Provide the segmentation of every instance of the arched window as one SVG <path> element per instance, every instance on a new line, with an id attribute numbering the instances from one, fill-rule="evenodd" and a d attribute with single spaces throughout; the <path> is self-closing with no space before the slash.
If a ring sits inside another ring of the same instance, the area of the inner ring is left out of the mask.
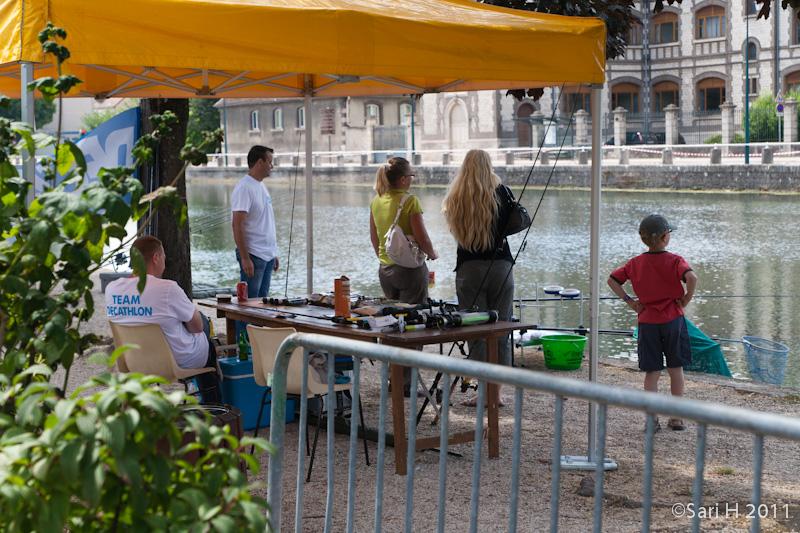
<path id="1" fill-rule="evenodd" d="M 725 100 L 725 93 L 726 89 L 724 80 L 717 78 L 709 78 L 701 81 L 698 85 L 699 101 L 699 110 L 711 112 L 719 111 L 719 107 Z"/>
<path id="2" fill-rule="evenodd" d="M 619 107 L 622 107 L 628 110 L 628 112 L 635 115 L 639 113 L 639 87 L 632 83 L 622 83 L 615 85 L 612 89 L 612 108 L 615 109 Z"/>
<path id="3" fill-rule="evenodd" d="M 800 71 L 791 74 L 787 76 L 786 81 L 786 85 L 787 93 L 793 92 L 800 93 Z"/>
<path id="4" fill-rule="evenodd" d="M 379 104 L 375 103 L 368 103 L 365 107 L 365 115 L 366 119 L 374 119 L 376 124 L 382 124 L 381 115 L 381 108 Z"/>
<path id="5" fill-rule="evenodd" d="M 250 114 L 250 131 L 258 131 L 260 128 L 259 114 L 258 110 L 253 110 Z"/>
<path id="6" fill-rule="evenodd" d="M 678 18 L 677 14 L 669 12 L 658 14 L 653 20 L 653 44 L 660 44 L 677 42 L 678 38 Z"/>
<path id="7" fill-rule="evenodd" d="M 628 45 L 633 46 L 642 45 L 642 25 L 638 23 L 633 23 L 630 27 L 629 32 L 629 36 Z"/>
<path id="8" fill-rule="evenodd" d="M 709 6 L 697 12 L 697 39 L 703 39 L 716 38 L 725 36 L 725 8 L 717 6 Z"/>
<path id="9" fill-rule="evenodd" d="M 748 42 L 747 52 L 747 56 L 749 60 L 756 60 L 757 58 L 757 47 L 755 43 L 751 42 L 749 44 Z"/>
<path id="10" fill-rule="evenodd" d="M 662 113 L 665 107 L 671 104 L 679 107 L 679 87 L 677 83 L 669 81 L 665 81 L 655 85 L 653 89 L 654 97 L 654 112 L 658 113 Z"/>
<path id="11" fill-rule="evenodd" d="M 399 109 L 400 125 L 410 125 L 411 123 L 412 108 L 411 104 L 407 103 L 402 103 L 399 105 Z"/>
<path id="12" fill-rule="evenodd" d="M 303 106 L 297 108 L 297 128 L 302 129 L 306 128 L 305 111 L 305 107 L 301 107 Z"/>
<path id="13" fill-rule="evenodd" d="M 283 113 L 281 108 L 275 108 L 273 111 L 273 121 L 272 128 L 278 130 L 283 129 Z"/>

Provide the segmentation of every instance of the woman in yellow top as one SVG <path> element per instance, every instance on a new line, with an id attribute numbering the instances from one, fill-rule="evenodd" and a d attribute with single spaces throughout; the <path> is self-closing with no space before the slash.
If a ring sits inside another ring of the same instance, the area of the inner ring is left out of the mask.
<path id="1" fill-rule="evenodd" d="M 412 304 L 428 303 L 428 280 L 429 272 L 425 263 L 415 268 L 407 268 L 394 263 L 386 254 L 385 245 L 385 235 L 394 221 L 402 199 L 408 192 L 415 177 L 415 173 L 407 159 L 396 157 L 390 159 L 377 170 L 374 188 L 377 194 L 370 206 L 370 237 L 375 252 L 380 261 L 379 274 L 380 283 L 385 296 L 390 299 Z M 399 226 L 407 236 L 413 236 L 429 260 L 438 259 L 438 253 L 434 249 L 423 221 L 423 212 L 419 199 L 411 194 L 404 205 L 398 221 Z M 410 396 L 411 382 L 411 368 L 404 368 L 404 396 Z"/>
<path id="2" fill-rule="evenodd" d="M 377 194 L 370 206 L 370 237 L 375 252 L 380 261 L 379 280 L 385 296 L 390 299 L 412 304 L 428 303 L 428 269 L 425 263 L 416 268 L 407 268 L 396 264 L 387 256 L 385 248 L 385 235 L 395 219 L 400 202 L 408 192 L 415 177 L 415 173 L 406 159 L 394 156 L 378 169 L 374 188 Z M 398 224 L 405 234 L 414 238 L 429 260 L 438 259 L 438 254 L 433 247 L 424 223 L 421 202 L 412 194 L 405 203 L 399 219 Z"/>

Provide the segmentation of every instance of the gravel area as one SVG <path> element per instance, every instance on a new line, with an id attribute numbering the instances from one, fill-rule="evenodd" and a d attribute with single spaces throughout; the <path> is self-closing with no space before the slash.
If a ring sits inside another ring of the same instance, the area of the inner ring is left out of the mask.
<path id="1" fill-rule="evenodd" d="M 752 487 L 754 436 L 716 427 L 708 428 L 703 503 L 708 509 L 700 523 L 703 531 L 749 531 L 748 508 Z M 645 414 L 611 407 L 608 412 L 606 455 L 618 464 L 618 468 L 605 474 L 604 486 L 603 531 L 641 531 L 644 458 Z M 523 404 L 518 531 L 545 531 L 549 529 L 554 406 L 554 396 L 525 390 Z M 656 434 L 651 517 L 651 531 L 691 531 L 691 521 L 681 507 L 692 503 L 697 425 L 686 419 L 687 431 L 670 431 L 663 416 L 663 429 Z M 762 531 L 800 531 L 800 443 L 766 437 L 762 489 Z M 796 417 L 800 414 L 800 391 L 687 372 L 686 398 Z M 500 412 L 501 451 L 498 459 L 490 459 L 483 446 L 478 532 L 508 531 L 513 423 L 513 391 L 505 389 L 506 406 Z M 450 449 L 462 456 L 450 456 L 447 463 L 447 499 L 444 508 L 446 531 L 460 532 L 468 529 L 474 459 L 473 444 L 460 444 Z M 562 470 L 559 515 L 559 531 L 582 532 L 591 530 L 594 504 L 592 472 Z M 414 481 L 413 532 L 436 531 L 438 509 L 439 453 L 432 450 L 416 454 Z M 374 531 L 377 445 L 369 441 L 371 467 L 364 464 L 363 442 L 357 441 L 354 531 Z M 326 432 L 322 429 L 311 482 L 304 485 L 303 531 L 323 531 L 326 501 Z M 394 451 L 387 446 L 384 464 L 385 469 L 382 532 L 404 531 L 406 477 L 394 474 Z M 283 531 L 294 531 L 298 423 L 287 424 L 282 516 Z M 563 454 L 587 455 L 587 403 L 571 398 L 564 405 Z M 335 480 L 333 531 L 346 531 L 349 435 L 335 435 Z M 644 378 L 631 362 L 605 358 L 599 368 L 599 382 L 641 390 Z M 379 364 L 362 364 L 363 411 L 368 428 L 379 426 Z M 546 370 L 541 352 L 528 349 L 515 360 L 527 369 L 588 381 L 588 365 L 573 372 Z M 474 392 L 461 393 L 457 386 L 450 414 L 452 432 L 474 428 L 475 409 L 459 403 Z M 100 288 L 96 280 L 96 313 L 88 327 L 107 341 L 93 349 L 109 351 L 112 345 Z M 87 353 L 75 360 L 67 389 L 72 390 L 103 368 L 86 361 Z M 429 409 L 417 428 L 419 436 L 438 435 L 439 427 Z M 257 479 L 266 481 L 267 456 L 263 454 Z M 668 394 L 670 381 L 665 374 L 660 381 L 660 393 Z M 224 333 L 224 320 L 214 319 L 215 330 Z M 391 405 L 387 414 L 387 431 L 391 432 Z M 423 372 L 427 384 L 434 376 Z M 64 373 L 53 377 L 60 384 Z"/>

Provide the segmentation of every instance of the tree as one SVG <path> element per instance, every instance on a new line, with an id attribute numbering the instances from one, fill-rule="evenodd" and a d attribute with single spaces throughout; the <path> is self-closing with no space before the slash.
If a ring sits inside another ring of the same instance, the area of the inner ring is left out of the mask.
<path id="1" fill-rule="evenodd" d="M 178 124 L 166 135 L 160 137 L 154 149 L 154 161 L 147 164 L 140 175 L 143 180 L 150 178 L 154 188 L 170 185 L 175 187 L 180 198 L 186 198 L 186 181 L 183 172 L 184 165 L 178 155 L 186 143 L 186 126 L 189 115 L 188 99 L 143 98 L 140 102 L 143 117 L 168 113 L 172 114 L 178 118 Z M 192 294 L 192 287 L 191 264 L 190 241 L 188 227 L 188 220 L 179 218 L 169 208 L 162 208 L 154 214 L 153 234 L 163 242 L 165 254 L 168 259 L 164 278 L 176 281 L 191 300 Z M 153 131 L 155 125 L 143 118 L 142 132 L 145 136 Z"/>
<path id="2" fill-rule="evenodd" d="M 55 113 L 56 108 L 55 104 L 46 101 L 42 99 L 35 99 L 34 108 L 34 119 L 37 127 L 41 127 L 51 122 Z M 6 118 L 15 121 L 21 121 L 21 100 L 9 100 L 8 106 L 4 109 L 0 108 L 0 118 Z"/>
<path id="3" fill-rule="evenodd" d="M 186 206 L 172 183 L 147 195 L 131 167 L 102 168 L 96 181 L 85 183 L 86 160 L 74 143 L 36 132 L 32 126 L 0 117 L 0 276 L 0 519 L 0 532 L 43 531 L 265 531 L 265 500 L 249 495 L 254 486 L 240 469 L 243 460 L 256 471 L 259 463 L 243 450 L 252 443 L 259 449 L 272 448 L 264 439 L 238 439 L 201 418 L 186 416 L 181 404 L 190 399 L 181 391 L 167 394 L 152 386 L 166 380 L 134 374 L 113 375 L 110 370 L 124 348 L 91 356 L 91 360 L 109 368 L 65 398 L 72 360 L 98 339 L 92 334 L 82 334 L 79 327 L 93 316 L 90 275 L 118 250 L 103 253 L 111 238 L 125 239 L 125 222 L 146 217 L 149 208 L 171 207 L 179 222 L 186 220 Z M 59 73 L 69 51 L 58 42 L 66 38 L 66 31 L 50 24 L 38 35 L 46 52 L 57 57 L 58 78 L 42 78 L 31 84 L 49 102 L 80 84 L 80 79 Z M 55 155 L 41 159 L 46 187 L 29 206 L 26 197 L 31 184 L 18 176 L 12 161 L 24 147 L 30 154 L 45 147 Z M 150 118 L 153 132 L 140 138 L 133 148 L 134 162 L 150 161 L 159 139 L 176 126 L 176 116 L 167 112 Z M 140 253 L 133 249 L 131 259 L 143 290 L 147 273 Z M 202 147 L 185 146 L 181 151 L 181 160 L 201 163 Z M 50 383 L 55 369 L 65 368 L 64 385 Z M 193 464 L 187 461 L 186 452 L 197 448 L 200 460 Z M 0 108 L 8 108 L 10 100 L 0 95 Z"/>
<path id="4" fill-rule="evenodd" d="M 189 101 L 189 122 L 187 128 L 187 142 L 198 145 L 203 141 L 203 132 L 212 132 L 218 129 L 220 125 L 220 114 L 218 109 L 214 105 L 219 99 L 196 98 Z M 215 144 L 208 146 L 209 153 L 212 153 L 222 146 L 220 141 Z"/>
<path id="5" fill-rule="evenodd" d="M 762 142 L 777 141 L 779 138 L 779 122 L 776 112 L 776 103 L 775 98 L 770 94 L 766 93 L 760 95 L 753 103 L 750 108 L 749 115 L 749 138 L 750 142 Z M 742 124 L 744 129 L 744 114 L 742 114 Z"/>

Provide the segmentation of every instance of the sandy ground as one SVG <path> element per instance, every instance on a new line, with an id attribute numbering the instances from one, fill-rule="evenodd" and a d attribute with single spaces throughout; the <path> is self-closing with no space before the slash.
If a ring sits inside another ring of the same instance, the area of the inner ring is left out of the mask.
<path id="1" fill-rule="evenodd" d="M 709 508 L 700 524 L 703 531 L 749 531 L 748 508 L 752 487 L 753 436 L 713 426 L 708 429 L 703 504 Z M 641 531 L 645 414 L 611 407 L 608 412 L 607 456 L 618 464 L 617 470 L 606 473 L 603 531 Z M 518 531 L 545 531 L 549 529 L 554 400 L 552 395 L 526 390 L 523 402 Z M 656 434 L 651 531 L 691 531 L 691 521 L 680 507 L 692 503 L 697 425 L 687 420 L 687 431 L 669 431 L 662 416 L 663 429 Z M 800 443 L 766 438 L 762 490 L 762 531 L 800 531 Z M 686 398 L 793 416 L 800 416 L 800 391 L 687 372 Z M 498 459 L 489 459 L 484 445 L 477 530 L 481 532 L 508 531 L 513 423 L 513 392 L 507 388 L 504 394 L 508 406 L 500 409 L 501 453 Z M 461 457 L 449 456 L 445 507 L 445 531 L 466 531 L 469 527 L 474 448 L 471 443 L 452 447 Z M 435 531 L 438 510 L 439 454 L 434 451 L 417 453 L 413 492 L 413 532 Z M 570 532 L 591 531 L 594 502 L 593 492 L 580 489 L 594 476 L 592 472 L 562 471 L 558 530 Z M 377 445 L 369 442 L 371 466 L 365 466 L 362 442 L 357 442 L 354 532 L 374 531 Z M 323 531 L 326 500 L 326 434 L 323 429 L 311 481 L 304 486 L 303 531 Z M 394 474 L 394 449 L 386 447 L 382 532 L 404 531 L 406 477 Z M 110 351 L 112 345 L 101 293 L 96 279 L 96 313 L 88 327 L 107 340 L 77 359 L 70 373 L 69 391 L 103 369 L 85 359 L 94 350 Z M 298 423 L 287 424 L 282 516 L 283 531 L 294 531 Z M 573 399 L 566 402 L 562 454 L 587 455 L 587 403 Z M 335 435 L 335 477 L 333 531 L 346 531 L 348 435 Z M 643 378 L 631 363 L 606 358 L 599 369 L 599 382 L 641 390 Z M 379 426 L 379 365 L 362 364 L 364 414 L 368 428 Z M 546 370 L 541 352 L 528 349 L 515 360 L 527 369 L 588 381 L 588 368 L 567 372 Z M 457 386 L 450 414 L 452 431 L 474 429 L 475 409 L 460 405 L 461 400 L 475 392 L 461 393 Z M 439 430 L 429 409 L 417 428 L 419 436 L 438 435 Z M 257 479 L 266 481 L 267 456 L 262 454 Z M 669 381 L 666 375 L 660 380 L 660 392 L 669 393 Z M 216 332 L 225 332 L 223 319 L 214 319 Z M 387 432 L 391 432 L 391 406 L 387 415 Z M 58 384 L 64 379 L 62 372 L 54 377 Z M 427 383 L 434 377 L 423 373 Z"/>

